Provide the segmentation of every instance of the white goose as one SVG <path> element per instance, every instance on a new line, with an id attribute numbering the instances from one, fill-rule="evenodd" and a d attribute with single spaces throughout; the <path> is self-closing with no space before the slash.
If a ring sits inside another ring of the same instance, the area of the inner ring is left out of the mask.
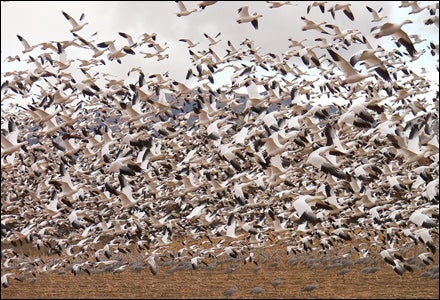
<path id="1" fill-rule="evenodd" d="M 196 8 L 191 10 L 188 10 L 183 2 L 184 1 L 174 1 L 178 4 L 179 8 L 179 12 L 175 14 L 179 17 L 186 16 L 187 16 L 194 12 L 198 11 L 197 10 Z"/>
<path id="2" fill-rule="evenodd" d="M 180 39 L 179 40 L 179 41 L 187 43 L 188 47 L 188 48 L 192 48 L 198 45 L 199 44 L 201 43 L 199 42 L 193 42 L 192 40 L 184 38 Z"/>
<path id="3" fill-rule="evenodd" d="M 11 277 L 15 276 L 15 273 L 5 273 L 5 274 L 1 276 L 1 283 L 3 288 L 5 288 L 9 287 L 9 285 L 8 278 Z"/>
<path id="4" fill-rule="evenodd" d="M 28 143 L 27 141 L 17 142 L 19 131 L 17 127 L 15 122 L 13 120 L 9 120 L 8 124 L 9 128 L 9 133 L 5 136 L 2 132 L 1 137 L 1 157 L 4 157 L 9 155 L 15 152 L 21 148 Z"/>
<path id="5" fill-rule="evenodd" d="M 344 73 L 345 77 L 340 83 L 343 85 L 349 83 L 354 83 L 359 82 L 365 79 L 374 75 L 374 73 L 370 72 L 361 73 L 359 72 L 350 65 L 345 59 L 331 49 L 329 47 L 327 50 L 331 56 L 333 60 L 339 69 Z"/>
<path id="6" fill-rule="evenodd" d="M 201 7 L 199 8 L 203 10 L 204 9 L 208 6 L 213 5 L 219 1 L 203 1 L 199 3 L 198 6 Z"/>
<path id="7" fill-rule="evenodd" d="M 372 22 L 379 22 L 384 19 L 388 17 L 386 16 L 381 16 L 380 17 L 379 12 L 380 14 L 383 8 L 382 7 L 377 11 L 374 9 L 368 6 L 366 6 L 367 10 L 372 14 L 373 18 L 371 21 Z"/>
<path id="8" fill-rule="evenodd" d="M 302 31 L 315 30 L 316 30 L 324 34 L 329 34 L 326 30 L 321 27 L 321 25 L 324 25 L 328 23 L 324 21 L 319 23 L 315 23 L 314 21 L 308 19 L 303 16 L 301 18 L 304 22 L 305 20 L 306 25 L 302 26 Z"/>
<path id="9" fill-rule="evenodd" d="M 28 42 L 21 36 L 17 34 L 17 37 L 22 44 L 24 48 L 24 51 L 23 49 L 22 53 L 26 53 L 31 51 L 35 48 L 39 46 L 40 45 L 36 45 L 30 46 Z"/>
<path id="10" fill-rule="evenodd" d="M 222 39 L 217 39 L 221 34 L 221 32 L 220 32 L 213 38 L 207 34 L 205 32 L 204 35 L 209 41 L 209 45 L 207 46 L 212 46 L 220 42 L 221 40 Z"/>
<path id="11" fill-rule="evenodd" d="M 407 19 L 399 23 L 392 23 L 388 22 L 383 24 L 379 29 L 379 32 L 375 33 L 374 36 L 377 39 L 385 36 L 392 35 L 394 39 L 405 47 L 409 54 L 413 57 L 417 52 L 412 41 L 406 32 L 402 30 L 402 26 L 406 24 L 411 24 L 414 22 L 408 19 Z M 378 29 L 378 26 L 371 28 L 371 32 Z"/>
<path id="12" fill-rule="evenodd" d="M 345 15 L 351 20 L 354 21 L 354 17 L 353 13 L 350 8 L 351 4 L 352 3 L 345 3 L 341 4 L 337 3 L 328 10 L 331 14 L 334 20 L 335 16 L 335 12 L 339 10 L 342 10 Z"/>
<path id="13" fill-rule="evenodd" d="M 272 4 L 268 7 L 271 8 L 277 8 L 281 7 L 285 5 L 291 5 L 293 4 L 289 1 L 265 1 L 270 4 Z"/>
<path id="14" fill-rule="evenodd" d="M 80 30 L 86 25 L 89 23 L 87 22 L 83 22 L 85 23 L 80 24 L 73 18 L 68 14 L 66 12 L 62 11 L 62 13 L 67 20 L 68 20 L 72 27 L 72 29 L 70 30 L 72 33 Z M 79 21 L 82 21 L 84 18 L 84 12 L 80 17 Z"/>
<path id="15" fill-rule="evenodd" d="M 255 29 L 258 29 L 258 18 L 262 17 L 262 15 L 256 12 L 251 15 L 250 15 L 248 10 L 248 6 L 243 6 L 238 9 L 239 16 L 237 20 L 235 21 L 239 24 L 250 22 Z"/>

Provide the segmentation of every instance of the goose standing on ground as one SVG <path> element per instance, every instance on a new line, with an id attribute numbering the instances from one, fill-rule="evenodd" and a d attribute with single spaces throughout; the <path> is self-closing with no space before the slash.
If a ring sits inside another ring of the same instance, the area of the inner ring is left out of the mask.
<path id="1" fill-rule="evenodd" d="M 282 283 L 283 283 L 283 280 L 279 278 L 276 279 L 272 281 L 271 280 L 271 284 L 275 289 L 276 290 L 278 286 Z"/>
<path id="2" fill-rule="evenodd" d="M 62 12 L 62 13 L 67 20 L 68 20 L 72 27 L 72 29 L 70 30 L 72 33 L 80 30 L 86 25 L 89 23 L 87 22 L 85 22 L 81 24 L 78 24 L 75 19 L 73 19 L 70 15 L 63 11 Z M 83 21 L 84 17 L 84 13 L 83 13 L 80 18 L 79 21 Z"/>
<path id="3" fill-rule="evenodd" d="M 237 20 L 236 20 L 238 24 L 240 24 L 250 22 L 255 29 L 258 29 L 258 18 L 262 17 L 262 15 L 256 12 L 251 15 L 250 15 L 248 10 L 248 6 L 244 6 L 238 9 L 239 16 Z"/>
<path id="4" fill-rule="evenodd" d="M 260 294 L 265 292 L 265 290 L 261 287 L 257 286 L 249 290 L 249 293 L 254 294 Z"/>
<path id="5" fill-rule="evenodd" d="M 305 285 L 301 290 L 301 291 L 306 292 L 310 292 L 316 289 L 319 285 L 317 281 L 313 282 L 315 283 Z"/>
<path id="6" fill-rule="evenodd" d="M 223 295 L 227 297 L 228 300 L 230 296 L 231 296 L 238 291 L 238 287 L 236 285 L 232 287 L 233 288 L 228 289 L 223 292 Z"/>

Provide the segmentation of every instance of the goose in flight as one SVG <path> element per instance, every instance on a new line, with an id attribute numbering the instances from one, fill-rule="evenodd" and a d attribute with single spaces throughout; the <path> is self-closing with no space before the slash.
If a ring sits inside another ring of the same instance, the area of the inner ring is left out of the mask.
<path id="1" fill-rule="evenodd" d="M 314 224 L 318 223 L 320 220 L 317 216 L 313 211 L 311 207 L 312 206 L 314 206 L 315 202 L 319 196 L 301 195 L 293 202 L 293 206 L 297 213 L 300 220 L 307 221 L 308 221 Z"/>
<path id="2" fill-rule="evenodd" d="M 350 59 L 350 63 L 353 67 L 360 61 L 364 61 L 367 65 L 369 67 L 374 67 L 377 74 L 387 81 L 391 81 L 391 78 L 382 60 L 380 59 L 376 56 L 376 52 L 380 52 L 385 50 L 381 47 L 374 49 L 371 48 L 360 50 L 353 55 Z"/>
<path id="3" fill-rule="evenodd" d="M 258 29 L 258 18 L 262 17 L 262 15 L 256 12 L 251 15 L 250 15 L 248 10 L 248 6 L 243 6 L 238 9 L 239 16 L 237 20 L 236 20 L 238 24 L 240 24 L 250 22 L 255 29 Z"/>
<path id="4" fill-rule="evenodd" d="M 201 42 L 193 42 L 192 40 L 184 38 L 180 39 L 179 40 L 179 41 L 187 43 L 188 47 L 188 48 L 192 48 L 198 45 Z"/>
<path id="5" fill-rule="evenodd" d="M 81 24 L 78 24 L 77 21 L 68 14 L 66 12 L 62 11 L 62 13 L 67 20 L 68 20 L 72 27 L 72 29 L 70 30 L 72 33 L 80 30 L 86 25 L 89 23 L 87 22 L 85 22 Z M 81 21 L 83 20 L 85 15 L 83 13 L 80 18 L 79 21 Z"/>
<path id="6" fill-rule="evenodd" d="M 184 1 L 176 1 L 174 2 L 178 3 L 179 8 L 179 12 L 175 14 L 179 17 L 186 16 L 187 16 L 191 14 L 192 13 L 197 11 L 197 9 L 188 10 L 183 2 Z"/>
<path id="7" fill-rule="evenodd" d="M 308 15 L 312 7 L 319 7 L 319 8 L 323 14 L 325 11 L 325 4 L 328 2 L 326 1 L 314 1 L 313 3 L 307 6 L 307 13 Z"/>
<path id="8" fill-rule="evenodd" d="M 381 16 L 380 17 L 379 12 L 380 14 L 383 8 L 382 7 L 377 11 L 374 9 L 368 6 L 366 6 L 367 10 L 372 14 L 373 18 L 371 21 L 372 22 L 379 22 L 384 19 L 388 17 L 386 16 Z"/>
<path id="9" fill-rule="evenodd" d="M 8 278 L 11 277 L 15 277 L 15 274 L 13 273 L 5 273 L 5 274 L 1 276 L 1 283 L 3 288 L 5 288 L 9 287 L 9 285 Z"/>
<path id="10" fill-rule="evenodd" d="M 205 32 L 204 35 L 209 41 L 210 42 L 208 46 L 212 46 L 220 42 L 221 40 L 222 39 L 217 39 L 221 34 L 221 32 L 220 32 L 213 38 L 207 34 Z"/>
<path id="11" fill-rule="evenodd" d="M 17 37 L 22 44 L 24 48 L 24 51 L 23 49 L 22 53 L 26 53 L 31 51 L 35 48 L 39 46 L 37 45 L 30 46 L 28 42 L 21 36 L 17 34 Z"/>
<path id="12" fill-rule="evenodd" d="M 334 155 L 330 154 L 331 150 L 337 150 L 336 145 L 326 146 L 320 147 L 310 153 L 307 159 L 306 163 L 312 165 L 318 169 L 324 172 L 332 175 L 339 178 L 349 180 L 351 176 L 340 169 L 338 163 L 337 165 L 336 159 Z"/>
<path id="13" fill-rule="evenodd" d="M 330 34 L 326 30 L 321 27 L 321 25 L 324 25 L 328 23 L 324 21 L 320 23 L 316 23 L 313 21 L 308 19 L 303 16 L 300 18 L 306 22 L 306 24 L 302 28 L 301 27 L 302 31 L 312 30 L 316 30 L 324 34 Z"/>
<path id="14" fill-rule="evenodd" d="M 5 136 L 2 132 L 1 137 L 1 157 L 3 157 L 13 153 L 19 149 L 21 148 L 25 150 L 24 145 L 28 143 L 27 141 L 19 142 L 17 142 L 19 131 L 16 124 L 14 120 L 10 119 L 8 122 L 8 134 Z"/>
<path id="15" fill-rule="evenodd" d="M 335 12 L 339 10 L 342 10 L 345 15 L 352 21 L 354 21 L 354 17 L 353 13 L 350 8 L 351 4 L 352 3 L 346 3 L 344 4 L 336 4 L 333 6 L 328 10 L 331 14 L 334 20 L 335 18 Z"/>
<path id="16" fill-rule="evenodd" d="M 426 208 L 422 208 L 413 212 L 410 217 L 409 220 L 415 224 L 421 227 L 428 228 L 435 228 L 437 225 L 435 219 L 434 219 L 430 217 L 430 213 L 427 211 L 431 210 L 434 211 L 434 209 Z"/>
<path id="17" fill-rule="evenodd" d="M 213 5 L 219 1 L 203 1 L 198 4 L 199 8 L 203 10 L 204 9 L 208 6 Z"/>
<path id="18" fill-rule="evenodd" d="M 413 21 L 407 19 L 399 23 L 392 23 L 388 22 L 383 24 L 380 28 L 377 26 L 373 27 L 370 31 L 371 32 L 379 28 L 379 32 L 375 33 L 374 36 L 377 39 L 386 36 L 390 35 L 398 42 L 403 45 L 411 56 L 414 57 L 417 51 L 416 50 L 413 43 L 410 38 L 406 32 L 402 30 L 402 26 L 413 23 Z"/>
<path id="19" fill-rule="evenodd" d="M 345 75 L 345 79 L 341 81 L 341 84 L 352 83 L 360 82 L 361 81 L 375 74 L 369 72 L 361 73 L 359 72 L 355 69 L 341 56 L 332 50 L 333 49 L 328 48 L 327 50 L 331 56 L 333 60 L 337 66 L 344 74 Z"/>
<path id="20" fill-rule="evenodd" d="M 133 55 L 136 53 L 128 46 L 124 46 L 119 49 L 116 49 L 114 42 L 116 41 L 108 41 L 106 42 L 102 42 L 96 45 L 101 48 L 105 48 L 109 49 L 110 53 L 109 52 L 107 56 L 109 60 L 117 60 L 121 65 L 121 60 L 119 59 L 129 54 Z"/>
<path id="21" fill-rule="evenodd" d="M 137 42 L 134 42 L 133 37 L 130 35 L 126 33 L 122 32 L 119 32 L 117 33 L 128 41 L 128 47 L 132 48 L 133 47 L 137 46 Z"/>
<path id="22" fill-rule="evenodd" d="M 285 5 L 291 5 L 293 4 L 289 1 L 265 1 L 270 4 L 272 4 L 268 7 L 271 8 L 277 8 L 281 7 Z"/>

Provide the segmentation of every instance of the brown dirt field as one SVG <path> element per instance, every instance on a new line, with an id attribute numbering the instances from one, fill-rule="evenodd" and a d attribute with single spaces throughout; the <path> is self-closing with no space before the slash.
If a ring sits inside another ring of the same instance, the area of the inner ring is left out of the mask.
<path id="1" fill-rule="evenodd" d="M 320 267 L 314 270 L 300 263 L 296 265 L 287 264 L 285 260 L 281 260 L 277 268 L 267 263 L 256 274 L 252 271 L 256 266 L 252 264 L 240 265 L 235 272 L 228 274 L 224 273 L 229 264 L 220 265 L 211 270 L 201 268 L 193 271 L 180 270 L 170 274 L 167 267 L 160 268 L 154 277 L 147 268 L 140 271 L 127 270 L 121 273 L 98 273 L 90 275 L 82 274 L 75 276 L 69 272 L 62 274 L 40 274 L 34 283 L 22 282 L 11 279 L 9 288 L 1 288 L 1 299 L 14 298 L 18 299 L 27 298 L 225 298 L 223 292 L 236 284 L 239 290 L 230 298 L 388 298 L 425 298 L 438 299 L 439 291 L 439 279 L 424 278 L 420 276 L 424 269 L 416 269 L 413 274 L 407 272 L 401 277 L 396 274 L 389 265 L 382 265 L 382 269 L 374 274 L 364 274 L 359 271 L 365 265 L 352 265 L 350 272 L 343 277 L 337 275 L 338 269 L 326 269 Z M 301 292 L 302 287 L 315 281 L 319 282 L 319 287 L 310 293 Z M 250 294 L 249 290 L 258 285 L 266 291 L 259 295 Z M 270 282 L 280 277 L 284 281 L 275 289 Z"/>

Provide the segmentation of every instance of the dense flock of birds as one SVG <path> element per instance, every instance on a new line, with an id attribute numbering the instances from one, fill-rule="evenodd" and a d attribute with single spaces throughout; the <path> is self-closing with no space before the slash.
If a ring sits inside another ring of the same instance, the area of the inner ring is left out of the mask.
<path id="1" fill-rule="evenodd" d="M 210 47 L 226 37 L 204 35 L 210 42 L 208 50 L 197 50 L 199 44 L 183 37 L 179 41 L 187 43 L 192 65 L 186 79 L 197 77 L 197 85 L 192 87 L 172 79 L 168 74 L 147 74 L 140 68 L 133 68 L 126 80 L 98 70 L 114 63 L 123 64 L 125 56 L 142 54 L 147 59 L 168 59 L 167 44 L 160 44 L 160 35 L 146 32 L 136 39 L 123 31 L 112 41 L 94 41 L 81 35 L 82 27 L 89 26 L 83 15 L 77 20 L 63 10 L 62 15 L 71 23 L 72 39 L 31 45 L 20 35 L 16 35 L 23 46 L 22 53 L 7 58 L 8 62 L 27 61 L 29 69 L 2 73 L 1 191 L 2 287 L 8 287 L 8 278 L 35 281 L 42 272 L 71 272 L 75 274 L 148 268 L 155 275 L 161 267 L 169 272 L 183 269 L 212 268 L 227 262 L 232 272 L 242 264 L 253 263 L 257 268 L 272 261 L 264 252 L 278 246 L 286 250 L 276 258 L 292 263 L 338 265 L 342 276 L 353 262 L 364 264 L 363 273 L 376 273 L 384 262 L 399 275 L 425 267 L 424 276 L 438 278 L 438 185 L 438 88 L 422 70 L 413 70 L 410 64 L 425 56 L 438 57 L 438 46 L 428 37 L 405 32 L 405 24 L 414 22 L 408 19 L 398 23 L 386 22 L 386 16 L 368 6 L 362 11 L 352 11 L 349 4 L 316 1 L 309 4 L 301 19 L 303 31 L 312 30 L 323 35 L 314 41 L 288 39 L 291 43 L 284 54 L 262 53 L 256 42 L 248 39 L 235 46 L 228 40 L 225 54 L 218 54 Z M 316 22 L 308 18 L 309 11 L 321 10 L 324 19 L 347 18 L 354 20 L 357 14 L 372 14 L 371 28 L 343 30 L 327 21 Z M 438 26 L 438 3 L 421 7 L 417 1 L 402 1 L 398 9 L 425 16 L 422 26 Z M 245 6 L 237 10 L 237 23 L 251 23 L 256 31 L 262 15 Z M 190 18 L 191 13 L 215 8 L 216 1 L 203 1 L 195 9 L 187 9 L 181 0 L 176 16 Z M 231 82 L 216 89 L 210 88 L 217 74 L 232 68 Z M 368 40 L 392 39 L 394 48 L 373 47 Z M 89 59 L 67 58 L 67 47 L 90 55 Z M 289 9 L 290 1 L 267 1 L 271 9 Z M 343 99 L 343 104 L 323 104 L 323 99 Z M 11 99 L 26 99 L 28 104 L 8 104 Z M 235 286 L 223 292 L 230 297 L 239 289 Z M 318 282 L 303 287 L 303 292 L 316 289 Z M 256 287 L 248 293 L 263 293 L 263 288 Z M 271 283 L 275 287 L 283 282 L 279 279 Z M 125 44 L 117 48 L 116 40 Z"/>

